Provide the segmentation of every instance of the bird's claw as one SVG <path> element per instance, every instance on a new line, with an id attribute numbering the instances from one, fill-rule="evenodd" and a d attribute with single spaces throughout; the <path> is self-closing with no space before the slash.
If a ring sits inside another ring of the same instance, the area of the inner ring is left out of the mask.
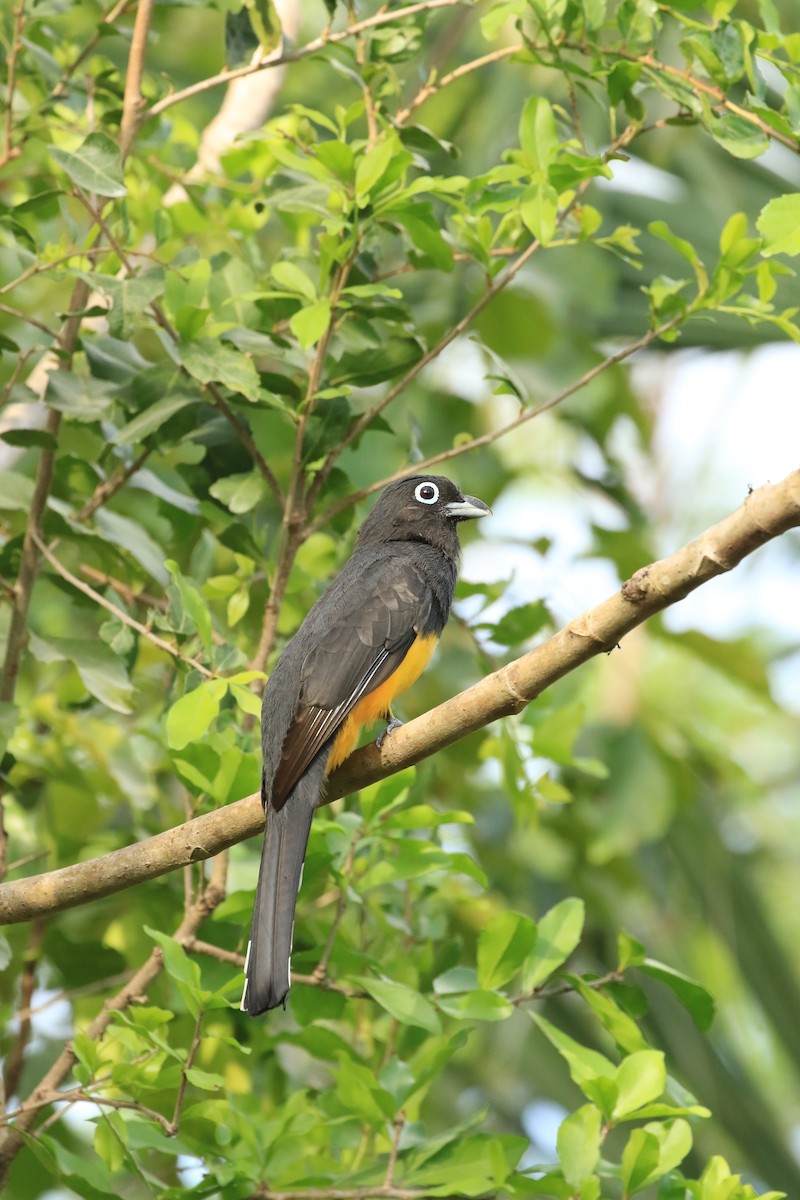
<path id="1" fill-rule="evenodd" d="M 400 727 L 405 723 L 396 717 L 392 717 L 388 723 L 384 731 L 380 734 L 376 740 L 376 747 L 380 750 L 386 737 L 392 733 L 396 729 Z"/>

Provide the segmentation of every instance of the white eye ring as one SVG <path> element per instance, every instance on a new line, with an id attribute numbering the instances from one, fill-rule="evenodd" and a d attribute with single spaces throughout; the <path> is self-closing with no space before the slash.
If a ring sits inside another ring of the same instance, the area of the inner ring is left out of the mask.
<path id="1" fill-rule="evenodd" d="M 415 499 L 419 502 L 428 505 L 435 504 L 439 498 L 439 490 L 437 485 L 429 481 L 425 481 L 417 486 L 414 493 Z M 423 494 L 425 492 L 430 494 Z"/>

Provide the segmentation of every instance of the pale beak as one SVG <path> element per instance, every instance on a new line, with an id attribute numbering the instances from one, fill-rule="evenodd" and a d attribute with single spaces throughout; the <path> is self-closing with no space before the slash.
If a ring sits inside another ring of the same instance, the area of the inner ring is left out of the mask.
<path id="1" fill-rule="evenodd" d="M 491 509 L 481 500 L 472 496 L 464 496 L 462 500 L 449 503 L 444 506 L 444 512 L 448 517 L 458 521 L 481 518 L 491 514 Z"/>

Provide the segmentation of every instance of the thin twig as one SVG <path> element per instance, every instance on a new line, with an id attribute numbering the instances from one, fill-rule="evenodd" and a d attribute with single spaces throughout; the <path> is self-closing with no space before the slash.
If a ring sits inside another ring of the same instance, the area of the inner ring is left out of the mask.
<path id="1" fill-rule="evenodd" d="M 42 919 L 37 919 L 32 925 L 26 950 L 20 986 L 19 1005 L 19 1027 L 12 1045 L 5 1059 L 3 1075 L 3 1084 L 6 1098 L 17 1094 L 27 1046 L 31 1031 L 30 1004 L 35 986 L 36 971 L 46 924 Z"/>
<path id="2" fill-rule="evenodd" d="M 186 1061 L 182 1069 L 172 1119 L 168 1124 L 167 1129 L 168 1136 L 177 1136 L 180 1128 L 180 1119 L 183 1107 L 188 1081 L 188 1073 L 192 1067 L 201 1042 L 202 1026 L 204 1013 L 201 1007 L 197 1015 L 192 1040 L 188 1052 Z"/>
<path id="3" fill-rule="evenodd" d="M 224 71 L 171 94 L 149 108 L 144 116 L 145 120 L 154 117 L 169 108 L 207 90 L 260 71 L 299 61 L 327 47 L 347 40 L 366 30 L 390 24 L 421 12 L 453 7 L 465 3 L 465 0 L 424 0 L 422 2 L 389 11 L 383 8 L 373 16 L 351 25 L 339 32 L 322 35 L 295 51 L 230 71 Z"/>
<path id="4" fill-rule="evenodd" d="M 406 107 L 398 111 L 394 118 L 395 125 L 403 125 L 415 111 L 431 97 L 459 79 L 481 68 L 509 57 L 523 49 L 522 44 L 512 44 L 497 49 L 461 65 L 443 76 L 437 81 L 431 80 L 422 86 Z"/>
<path id="5" fill-rule="evenodd" d="M 602 360 L 565 388 L 537 406 L 526 409 L 512 421 L 503 426 L 447 449 L 420 462 L 416 462 L 342 499 L 323 513 L 310 525 L 310 532 L 315 532 L 343 511 L 391 483 L 412 474 L 416 474 L 481 447 L 491 444 L 513 432 L 529 421 L 552 409 L 593 381 L 597 376 L 646 347 L 685 320 L 685 314 L 677 314 L 668 320 Z"/>
<path id="6" fill-rule="evenodd" d="M 756 113 L 744 108 L 728 98 L 721 89 L 696 77 L 687 70 L 682 70 L 660 61 L 650 53 L 639 55 L 612 48 L 609 53 L 624 60 L 638 63 L 657 74 L 662 73 L 681 80 L 694 90 L 710 96 L 718 106 L 752 124 L 768 139 L 778 141 L 796 154 L 800 154 L 800 139 L 781 133 Z"/>
<path id="7" fill-rule="evenodd" d="M 63 97 L 66 93 L 67 85 L 78 68 L 94 50 L 99 43 L 103 35 L 103 27 L 111 25 L 131 7 L 137 0 L 119 0 L 116 4 L 102 17 L 95 32 L 72 62 L 64 71 L 61 77 L 51 92 L 49 99 L 54 100 Z"/>
<path id="8" fill-rule="evenodd" d="M 0 287 L 0 295 L 11 292 L 17 287 L 39 274 L 44 273 L 76 258 L 91 259 L 95 257 L 108 254 L 107 247 L 97 246 L 81 250 L 74 250 L 67 254 L 62 255 L 48 262 L 37 262 L 33 264 L 9 282 Z"/>
<path id="9" fill-rule="evenodd" d="M 12 30 L 10 46 L 6 61 L 8 70 L 6 88 L 3 151 L 0 161 L 0 169 L 19 155 L 22 149 L 13 146 L 13 135 L 14 121 L 13 104 L 16 85 L 16 74 L 17 58 L 22 47 L 22 34 L 24 26 L 24 0 L 19 0 L 12 11 Z"/>
<path id="10" fill-rule="evenodd" d="M 197 953 L 204 954 L 226 964 L 244 969 L 245 956 L 238 952 L 225 949 L 191 936 L 180 942 L 187 953 Z M 368 992 L 355 989 L 328 979 L 319 979 L 313 974 L 298 973 L 293 971 L 291 975 L 292 986 L 298 984 L 317 987 L 327 991 L 336 992 L 349 998 L 370 999 Z"/>
<path id="11" fill-rule="evenodd" d="M 383 1186 L 385 1188 L 391 1188 L 394 1183 L 394 1177 L 399 1151 L 399 1146 L 406 1120 L 404 1112 L 400 1111 L 396 1116 L 393 1123 L 393 1134 L 392 1139 Z"/>
<path id="12" fill-rule="evenodd" d="M 518 1007 L 524 1004 L 534 1001 L 544 1001 L 567 994 L 573 993 L 577 990 L 573 984 L 566 983 L 559 986 L 548 988 L 545 984 L 535 988 L 529 992 L 510 999 L 511 1004 Z M 595 990 L 600 990 L 612 983 L 622 982 L 624 978 L 624 972 L 617 970 L 612 970 L 603 976 L 592 980 L 582 980 L 585 986 Z"/>
<path id="13" fill-rule="evenodd" d="M 207 678 L 215 678 L 215 674 L 198 660 L 184 654 L 174 645 L 161 638 L 140 622 L 133 618 L 90 586 L 79 579 L 62 564 L 38 535 L 34 535 L 34 541 L 40 553 L 63 579 L 109 612 L 122 623 L 133 629 L 160 649 L 191 667 Z"/>
<path id="14" fill-rule="evenodd" d="M 157 610 L 164 611 L 167 607 L 167 601 L 164 596 L 156 597 L 145 591 L 135 591 L 127 584 L 85 563 L 80 563 L 79 570 L 95 583 L 113 589 L 128 605 L 141 604 Z"/>
<path id="15" fill-rule="evenodd" d="M 7 873 L 11 873 L 35 861 L 49 857 L 50 850 L 46 849 L 31 853 L 19 859 L 15 860 L 8 864 L 7 869 Z"/>
<path id="16" fill-rule="evenodd" d="M 146 104 L 141 89 L 148 35 L 154 7 L 154 0 L 138 0 L 135 20 L 126 74 L 122 115 L 119 140 L 120 152 L 123 163 L 128 155 L 135 139 Z"/>
<path id="17" fill-rule="evenodd" d="M 98 484 L 91 495 L 75 515 L 74 519 L 79 522 L 86 522 L 90 520 L 94 513 L 126 485 L 129 480 L 140 470 L 144 463 L 152 452 L 153 447 L 147 447 L 128 465 L 119 465 L 113 473 Z"/>
<path id="18" fill-rule="evenodd" d="M 211 397 L 214 405 L 234 430 L 278 502 L 283 502 L 283 493 L 276 477 L 256 445 L 249 431 L 230 406 L 215 383 L 209 382 L 203 386 Z"/>
<path id="19" fill-rule="evenodd" d="M 55 340 L 59 336 L 57 332 L 38 319 L 11 306 L 4 304 L 0 304 L 0 312 L 31 325 L 47 335 L 50 338 Z"/>
<path id="20" fill-rule="evenodd" d="M 76 988 L 60 990 L 49 995 L 47 999 L 28 1008 L 20 1008 L 15 1015 L 20 1019 L 26 1016 L 36 1016 L 57 1004 L 72 1000 L 77 998 L 96 994 L 123 983 L 130 978 L 132 971 L 123 971 Z"/>
<path id="21" fill-rule="evenodd" d="M 342 878 L 339 887 L 336 908 L 333 921 L 322 953 L 319 960 L 312 973 L 312 979 L 320 983 L 326 980 L 328 963 L 334 946 L 340 925 L 347 908 L 350 877 L 352 873 L 357 845 L 362 835 L 361 831 L 357 833 L 352 838 L 342 871 Z"/>

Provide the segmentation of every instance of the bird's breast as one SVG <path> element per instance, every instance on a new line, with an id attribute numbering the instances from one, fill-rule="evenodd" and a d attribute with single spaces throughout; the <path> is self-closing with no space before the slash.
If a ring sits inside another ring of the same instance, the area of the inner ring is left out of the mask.
<path id="1" fill-rule="evenodd" d="M 432 633 L 425 635 L 418 635 L 394 673 L 379 687 L 365 696 L 354 708 L 343 725 L 332 747 L 326 770 L 328 774 L 348 756 L 355 746 L 362 727 L 388 715 L 393 701 L 416 681 L 429 662 L 438 643 L 439 635 Z"/>

